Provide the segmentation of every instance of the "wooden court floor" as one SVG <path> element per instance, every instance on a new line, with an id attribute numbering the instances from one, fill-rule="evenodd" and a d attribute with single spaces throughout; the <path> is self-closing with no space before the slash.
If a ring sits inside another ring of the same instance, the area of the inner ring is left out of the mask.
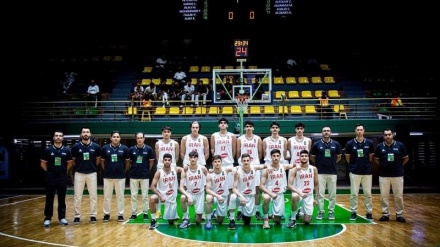
<path id="1" fill-rule="evenodd" d="M 73 216 L 73 195 L 68 195 L 66 200 L 67 204 L 67 214 L 68 226 L 58 225 L 56 210 L 50 228 L 44 228 L 42 224 L 44 219 L 43 212 L 45 199 L 45 195 L 17 195 L 11 197 L 0 199 L 0 246 L 16 247 L 31 246 L 170 246 L 174 247 L 179 246 L 258 246 L 263 244 L 223 244 L 181 239 L 164 235 L 157 231 L 148 230 L 148 224 L 124 224 L 116 221 L 116 203 L 114 197 L 112 203 L 112 220 L 107 223 L 102 223 L 102 210 L 103 196 L 99 194 L 98 215 L 98 222 L 92 225 L 88 221 L 89 203 L 88 196 L 84 196 L 82 207 L 83 216 L 81 224 L 76 226 L 72 224 Z M 407 222 L 403 224 L 395 221 L 394 210 L 392 206 L 390 222 L 379 222 L 381 214 L 379 199 L 379 195 L 373 194 L 375 224 L 345 224 L 346 229 L 341 234 L 322 239 L 307 241 L 282 243 L 278 244 L 264 244 L 274 246 L 362 246 L 440 246 L 440 194 L 404 194 L 405 207 L 404 214 Z M 343 194 L 337 196 L 337 203 L 344 208 L 349 208 L 349 195 Z M 125 219 L 130 218 L 130 197 L 125 195 Z M 365 215 L 363 204 L 363 196 L 359 197 L 359 215 Z M 267 231 L 275 231 L 274 227 Z M 282 228 L 294 231 L 295 229 Z"/>

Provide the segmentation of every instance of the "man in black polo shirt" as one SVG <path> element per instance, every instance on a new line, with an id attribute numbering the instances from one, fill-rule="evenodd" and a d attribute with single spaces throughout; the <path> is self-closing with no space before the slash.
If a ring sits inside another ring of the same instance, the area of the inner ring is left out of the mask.
<path id="1" fill-rule="evenodd" d="M 374 154 L 374 148 L 373 141 L 364 137 L 364 126 L 361 124 L 357 124 L 355 131 L 356 137 L 347 142 L 345 148 L 345 157 L 349 164 L 350 190 L 350 203 L 351 213 L 350 220 L 356 220 L 358 211 L 358 199 L 359 185 L 362 185 L 362 189 L 364 194 L 364 204 L 366 211 L 366 218 L 369 220 L 373 220 L 372 214 L 373 210 L 371 189 L 372 187 L 372 166 L 371 161 Z"/>
<path id="2" fill-rule="evenodd" d="M 379 164 L 379 175 L 380 197 L 382 212 L 382 216 L 379 221 L 389 221 L 389 201 L 390 187 L 392 187 L 396 214 L 396 221 L 403 223 L 406 222 L 402 215 L 404 207 L 403 202 L 404 169 L 404 165 L 409 161 L 409 157 L 405 145 L 399 141 L 395 141 L 393 132 L 389 129 L 385 129 L 383 132 L 384 141 L 378 144 L 374 155 L 374 159 L 377 164 Z"/>
<path id="3" fill-rule="evenodd" d="M 328 215 L 328 220 L 335 220 L 334 211 L 336 201 L 337 179 L 337 164 L 341 159 L 342 154 L 340 144 L 335 140 L 331 138 L 331 128 L 325 125 L 322 129 L 322 134 L 323 138 L 313 143 L 311 151 L 311 159 L 317 168 L 318 170 L 319 185 L 318 204 L 319 208 L 317 220 L 322 220 L 324 212 L 324 199 L 326 188 L 328 191 L 329 196 Z"/>
<path id="4" fill-rule="evenodd" d="M 67 171 L 72 166 L 73 162 L 70 149 L 66 148 L 63 144 L 64 136 L 62 131 L 56 130 L 53 136 L 53 145 L 47 146 L 42 155 L 40 166 L 46 171 L 46 200 L 44 212 L 45 217 L 43 227 L 50 227 L 51 222 L 50 222 L 53 215 L 53 208 L 55 193 L 57 193 L 58 201 L 58 217 L 61 225 L 68 225 L 66 218 L 66 204 L 65 200 L 67 189 Z"/>

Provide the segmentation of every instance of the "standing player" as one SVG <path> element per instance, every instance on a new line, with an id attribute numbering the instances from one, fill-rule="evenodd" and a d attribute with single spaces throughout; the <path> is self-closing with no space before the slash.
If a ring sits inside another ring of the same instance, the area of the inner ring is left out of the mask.
<path id="1" fill-rule="evenodd" d="M 219 131 L 212 134 L 210 139 L 211 143 L 211 149 L 212 155 L 220 155 L 222 162 L 222 167 L 233 167 L 234 160 L 237 146 L 236 141 L 236 136 L 232 133 L 227 131 L 228 125 L 228 120 L 225 118 L 221 118 L 218 122 Z M 227 180 L 227 188 L 232 192 L 233 175 L 230 173 L 228 173 Z"/>
<path id="2" fill-rule="evenodd" d="M 176 200 L 178 191 L 178 178 L 177 174 L 182 172 L 183 168 L 179 167 L 172 166 L 172 155 L 166 152 L 161 159 L 163 162 L 163 167 L 157 170 L 152 181 L 150 189 L 154 194 L 150 198 L 150 210 L 152 219 L 149 228 L 150 230 L 154 230 L 157 226 L 157 221 L 156 217 L 157 205 L 161 202 L 165 204 L 164 214 L 163 218 L 167 220 L 170 225 L 174 224 L 174 220 L 178 219 L 177 210 L 177 204 Z"/>
<path id="3" fill-rule="evenodd" d="M 81 203 L 85 185 L 87 185 L 90 203 L 90 223 L 96 223 L 97 211 L 97 176 L 98 164 L 100 163 L 101 147 L 96 143 L 91 141 L 91 132 L 89 127 L 83 127 L 80 134 L 81 140 L 73 146 L 71 150 L 74 163 L 75 174 L 74 179 L 74 203 L 75 215 L 73 223 L 78 224 L 80 223 L 81 211 Z"/>
<path id="4" fill-rule="evenodd" d="M 351 212 L 350 220 L 356 220 L 357 217 L 359 185 L 362 185 L 362 189 L 364 194 L 364 204 L 366 211 L 366 218 L 369 220 L 373 220 L 372 214 L 373 210 L 372 197 L 371 191 L 372 185 L 372 166 L 371 162 L 374 155 L 374 150 L 373 141 L 364 137 L 364 126 L 361 124 L 357 124 L 355 131 L 356 137 L 346 143 L 345 150 L 345 155 L 346 159 L 349 163 L 350 175 L 350 204 Z"/>
<path id="5" fill-rule="evenodd" d="M 130 183 L 131 199 L 131 204 L 132 214 L 129 220 L 135 220 L 137 217 L 138 199 L 138 195 L 139 187 L 140 185 L 142 196 L 142 201 L 143 219 L 144 221 L 148 220 L 149 201 L 148 194 L 149 184 L 150 170 L 152 170 L 155 160 L 155 154 L 152 148 L 148 145 L 144 144 L 145 140 L 144 132 L 139 132 L 135 134 L 136 141 L 136 145 L 129 148 L 130 165 L 129 172 Z"/>
<path id="6" fill-rule="evenodd" d="M 241 168 L 237 170 L 234 177 L 233 190 L 234 194 L 231 197 L 231 201 L 235 204 L 237 200 L 242 210 L 242 217 L 245 225 L 249 225 L 251 218 L 255 211 L 255 208 L 258 207 L 255 201 L 257 197 L 254 195 L 257 193 L 257 189 L 259 185 L 259 178 L 257 182 L 257 177 L 260 172 L 260 170 L 265 169 L 268 165 L 252 165 L 249 153 L 243 153 L 240 158 L 241 158 L 242 164 Z M 257 219 L 257 215 L 255 214 Z"/>
<path id="7" fill-rule="evenodd" d="M 268 220 L 269 203 L 272 202 L 272 209 L 274 221 L 277 225 L 281 224 L 281 220 L 284 213 L 285 208 L 284 195 L 287 185 L 286 178 L 286 174 L 285 170 L 292 168 L 295 165 L 283 165 L 280 163 L 281 155 L 281 151 L 278 149 L 273 149 L 271 152 L 271 157 L 272 161 L 263 172 L 260 183 L 260 189 L 263 193 L 263 211 L 264 217 L 263 229 L 267 229 L 271 227 L 270 226 Z"/>
<path id="8" fill-rule="evenodd" d="M 244 126 L 245 130 L 245 134 L 244 134 L 237 139 L 237 156 L 239 165 L 242 167 L 242 154 L 249 154 L 250 160 L 250 166 L 259 165 L 261 161 L 263 157 L 263 146 L 261 138 L 253 133 L 254 129 L 254 123 L 251 121 L 246 121 Z M 260 204 L 260 194 L 259 185 L 260 181 L 261 171 L 255 172 L 255 183 L 256 187 L 255 196 L 255 215 L 257 220 L 262 220 L 262 218 L 259 210 Z M 238 209 L 237 219 L 241 219 L 242 214 L 240 205 Z"/>
<path id="9" fill-rule="evenodd" d="M 201 129 L 201 126 L 196 120 L 190 123 L 191 134 L 184 136 L 181 141 L 180 148 L 180 156 L 183 161 L 184 166 L 190 164 L 190 159 L 189 154 L 192 152 L 198 152 L 198 164 L 201 165 L 206 166 L 206 161 L 209 157 L 209 143 L 207 137 L 198 133 Z"/>
<path id="10" fill-rule="evenodd" d="M 156 156 L 158 160 L 157 165 L 157 170 L 161 169 L 163 166 L 163 162 L 162 157 L 163 159 L 164 154 L 169 153 L 171 156 L 171 166 L 176 167 L 177 163 L 179 159 L 180 152 L 179 147 L 179 143 L 176 141 L 171 139 L 171 135 L 172 131 L 171 127 L 167 126 L 163 126 L 162 129 L 162 139 L 157 141 L 155 144 L 155 150 Z M 157 211 L 156 219 L 161 217 L 160 208 L 161 208 L 160 204 L 160 200 L 158 200 Z"/>
<path id="11" fill-rule="evenodd" d="M 309 152 L 306 150 L 300 150 L 300 159 L 301 167 L 299 168 L 291 169 L 287 187 L 292 192 L 291 199 L 291 218 L 287 226 L 290 228 L 295 227 L 299 215 L 297 211 L 299 203 L 302 201 L 303 220 L 305 224 L 310 224 L 312 217 L 313 212 L 313 208 L 317 203 L 319 187 L 318 173 L 317 168 L 309 164 Z M 316 196 L 312 195 L 315 189 Z"/>
<path id="12" fill-rule="evenodd" d="M 190 226 L 190 222 L 188 210 L 188 206 L 195 205 L 196 224 L 200 224 L 204 210 L 205 191 L 206 179 L 208 172 L 205 166 L 198 164 L 198 153 L 194 151 L 189 153 L 189 157 L 190 163 L 187 170 L 182 172 L 181 177 L 180 185 L 179 189 L 182 194 L 180 199 L 181 201 L 181 206 L 183 214 L 183 221 L 179 228 L 186 228 Z"/>
<path id="13" fill-rule="evenodd" d="M 222 159 L 220 155 L 215 155 L 212 157 L 213 169 L 212 173 L 208 174 L 206 180 L 206 215 L 208 220 L 205 226 L 205 229 L 212 229 L 212 217 L 211 217 L 213 202 L 217 205 L 216 209 L 214 213 L 217 217 L 217 223 L 222 224 L 229 208 L 229 214 L 230 215 L 234 216 L 235 206 L 235 200 L 229 201 L 229 207 L 228 206 L 229 189 L 226 187 L 227 175 L 229 173 L 235 173 L 236 169 L 233 167 L 222 167 Z M 230 219 L 229 229 L 235 229 L 235 221 Z"/>

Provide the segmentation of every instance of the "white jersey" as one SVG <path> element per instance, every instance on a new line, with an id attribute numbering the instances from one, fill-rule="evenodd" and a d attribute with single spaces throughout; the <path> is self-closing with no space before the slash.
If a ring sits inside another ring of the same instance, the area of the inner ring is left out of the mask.
<path id="1" fill-rule="evenodd" d="M 164 143 L 164 141 L 163 140 L 159 140 L 157 141 L 158 145 L 158 154 L 159 156 L 157 158 L 158 162 L 157 166 L 159 169 L 163 167 L 163 155 L 167 153 L 168 153 L 172 156 L 171 165 L 175 167 L 177 162 L 176 161 L 176 151 L 175 149 L 178 143 L 174 140 L 170 140 L 168 143 Z"/>
<path id="2" fill-rule="evenodd" d="M 259 136 L 255 135 L 251 138 L 250 139 L 245 136 L 247 135 L 243 135 L 239 137 L 240 143 L 240 147 L 238 147 L 240 150 L 241 154 L 245 154 L 246 153 L 250 155 L 250 158 L 251 164 L 255 165 L 259 165 L 260 164 L 259 155 L 258 144 Z M 240 166 L 242 165 L 241 158 L 240 156 L 238 159 L 238 164 L 239 162 Z"/>
<path id="3" fill-rule="evenodd" d="M 183 165 L 188 165 L 190 164 L 189 155 L 190 152 L 194 151 L 198 153 L 198 165 L 202 165 L 205 166 L 206 162 L 204 150 L 205 150 L 203 140 L 204 140 L 203 135 L 199 135 L 196 139 L 193 139 L 190 134 L 186 136 L 185 153 L 184 159 L 183 161 Z"/>
<path id="4" fill-rule="evenodd" d="M 295 188 L 303 192 L 304 193 L 309 193 L 313 196 L 314 186 L 314 173 L 313 166 L 309 164 L 306 168 L 302 168 L 298 170 L 297 170 L 294 184 Z"/>
<path id="5" fill-rule="evenodd" d="M 239 178 L 237 185 L 237 190 L 243 195 L 255 195 L 256 191 L 256 186 L 258 185 L 255 178 L 256 177 L 256 173 L 261 171 L 256 171 L 251 167 L 250 171 L 251 172 L 247 173 L 242 169 L 240 169 L 237 171 Z"/>
<path id="6" fill-rule="evenodd" d="M 186 187 L 187 192 L 189 192 L 193 194 L 200 194 L 204 192 L 206 183 L 206 177 L 204 173 L 203 174 L 202 166 L 198 165 L 197 169 L 194 171 L 192 171 L 189 166 L 186 172 L 186 177 L 184 183 Z"/>
<path id="7" fill-rule="evenodd" d="M 176 200 L 178 189 L 178 180 L 177 173 L 174 167 L 171 167 L 171 169 L 169 173 L 167 173 L 162 169 L 159 170 L 160 174 L 159 179 L 157 185 L 157 190 L 165 197 L 167 202 L 175 202 Z"/>
<path id="8" fill-rule="evenodd" d="M 266 183 L 265 185 L 268 190 L 274 193 L 284 193 L 287 186 L 286 178 L 286 174 L 283 166 L 279 165 L 278 169 L 271 166 L 270 165 L 267 169 L 267 176 Z"/>
<path id="9" fill-rule="evenodd" d="M 227 175 L 228 173 L 222 168 L 221 172 L 217 174 L 215 171 L 209 174 L 211 177 L 211 188 L 209 188 L 217 194 L 222 196 L 226 196 L 229 195 L 229 190 L 226 183 L 227 183 Z"/>
<path id="10" fill-rule="evenodd" d="M 272 161 L 271 154 L 270 154 L 272 150 L 277 149 L 279 149 L 281 153 L 280 161 L 280 165 L 281 164 L 285 163 L 284 150 L 284 146 L 285 148 L 284 141 L 286 139 L 280 136 L 276 139 L 272 139 L 274 138 L 270 137 L 271 136 L 264 138 L 263 142 L 267 143 L 266 144 L 265 156 L 264 158 L 265 164 L 270 164 Z"/>
<path id="11" fill-rule="evenodd" d="M 290 138 L 289 142 L 290 146 L 290 150 L 291 160 L 290 164 L 296 164 L 301 163 L 300 158 L 300 153 L 302 150 L 306 150 L 310 152 L 309 148 L 310 144 L 312 141 L 311 139 L 307 137 L 302 137 L 304 138 L 300 141 L 295 137 L 291 138 Z"/>
<path id="12" fill-rule="evenodd" d="M 222 159 L 222 164 L 233 164 L 234 160 L 232 148 L 233 143 L 232 141 L 232 137 L 234 134 L 230 132 L 228 132 L 223 136 L 218 132 L 216 132 L 212 135 L 215 137 L 214 148 L 214 155 L 220 155 Z"/>

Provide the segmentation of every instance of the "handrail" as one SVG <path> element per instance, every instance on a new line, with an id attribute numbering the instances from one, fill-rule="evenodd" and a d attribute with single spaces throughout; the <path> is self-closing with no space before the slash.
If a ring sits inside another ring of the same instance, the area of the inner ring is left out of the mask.
<path id="1" fill-rule="evenodd" d="M 143 109 L 137 105 L 137 112 L 128 112 L 128 107 L 136 104 L 130 100 L 109 100 L 99 102 L 98 107 L 94 107 L 96 101 L 59 101 L 37 102 L 21 102 L 20 117 L 23 122 L 51 122 L 58 121 L 73 122 L 78 121 L 85 122 L 108 121 L 141 121 L 140 115 Z M 330 99 L 331 106 L 338 105 L 344 105 L 343 113 L 347 114 L 347 119 L 433 119 L 439 117 L 438 106 L 438 99 L 435 97 L 413 97 L 411 98 L 401 98 L 403 102 L 403 106 L 394 108 L 390 106 L 391 98 L 346 98 Z M 272 102 L 276 110 L 275 114 L 264 114 L 262 105 L 260 105 L 262 114 L 251 114 L 253 118 L 272 119 L 288 119 L 292 118 L 313 119 L 320 119 L 318 99 L 280 99 Z M 171 119 L 178 121 L 182 118 L 201 119 L 199 120 L 217 118 L 222 115 L 222 111 L 223 105 L 208 105 L 205 107 L 213 106 L 218 106 L 218 114 L 212 114 L 206 109 L 207 112 L 200 110 L 200 114 L 195 114 L 197 107 L 203 107 L 205 106 L 193 106 L 193 113 L 186 113 L 184 109 L 193 103 L 189 101 L 185 101 L 183 108 L 179 108 L 181 114 L 169 116 L 168 112 L 170 107 L 166 107 L 166 113 L 160 116 L 154 114 L 157 108 L 163 108 L 161 101 L 153 101 L 153 107 L 150 111 L 152 117 L 152 121 L 158 120 Z M 289 106 L 298 105 L 301 109 L 303 114 L 297 114 L 290 112 L 286 113 L 278 112 L 278 107 L 283 105 Z M 319 111 L 316 113 L 304 113 L 305 105 L 313 105 Z M 169 102 L 177 108 L 181 105 L 181 100 Z M 333 119 L 339 119 L 339 112 L 332 112 Z M 238 115 L 235 108 L 233 113 L 229 113 L 229 115 Z M 246 112 L 245 117 L 250 114 Z"/>

